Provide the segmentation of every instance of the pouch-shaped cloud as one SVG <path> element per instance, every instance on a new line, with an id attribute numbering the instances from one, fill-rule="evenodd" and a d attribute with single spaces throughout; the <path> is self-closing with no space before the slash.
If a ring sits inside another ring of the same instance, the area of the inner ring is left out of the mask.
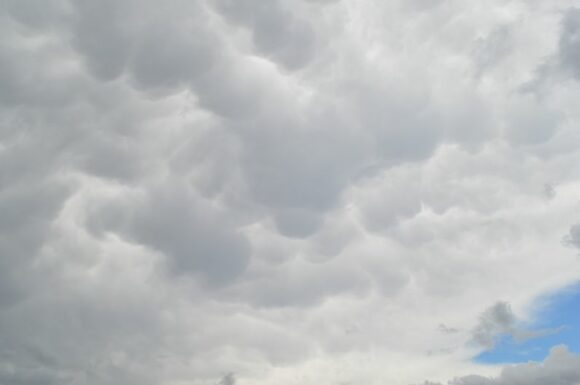
<path id="1" fill-rule="evenodd" d="M 429 0 L 348 1 L 260 0 L 103 0 L 0 1 L 0 383 L 91 385 L 99 384 L 206 385 L 411 384 L 477 374 L 476 381 L 505 381 L 499 366 L 484 365 L 475 359 L 503 333 L 523 339 L 536 299 L 580 279 L 578 257 L 578 176 L 572 166 L 580 159 L 577 59 L 577 11 L 568 0 L 548 2 Z M 555 362 L 574 361 L 574 356 L 557 349 L 543 367 L 558 373 Z M 532 364 L 519 368 L 527 373 L 536 370 Z"/>

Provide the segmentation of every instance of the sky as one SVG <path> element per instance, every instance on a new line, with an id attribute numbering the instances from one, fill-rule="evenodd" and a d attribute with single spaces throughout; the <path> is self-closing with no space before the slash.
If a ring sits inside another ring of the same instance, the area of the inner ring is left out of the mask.
<path id="1" fill-rule="evenodd" d="M 580 385 L 580 3 L 569 0 L 0 0 L 0 385 Z"/>
<path id="2" fill-rule="evenodd" d="M 514 363 L 543 360 L 549 353 L 551 347 L 562 344 L 575 353 L 580 353 L 580 284 L 565 289 L 547 298 L 536 299 L 537 302 L 544 302 L 541 309 L 533 319 L 531 324 L 519 326 L 523 329 L 536 334 L 535 338 L 518 338 L 508 334 L 499 334 L 493 348 L 482 352 L 476 359 L 483 363 Z"/>

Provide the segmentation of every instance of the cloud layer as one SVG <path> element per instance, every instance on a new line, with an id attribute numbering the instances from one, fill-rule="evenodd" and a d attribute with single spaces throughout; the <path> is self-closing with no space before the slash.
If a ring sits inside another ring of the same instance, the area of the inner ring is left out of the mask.
<path id="1" fill-rule="evenodd" d="M 433 1 L 179 0 L 0 0 L 0 384 L 132 385 L 404 384 L 459 378 L 457 384 L 516 384 L 520 374 L 494 367 L 475 364 L 471 358 L 492 345 L 499 334 L 521 335 L 520 325 L 542 316 L 534 300 L 580 279 L 578 194 L 580 181 L 573 165 L 580 161 L 580 108 L 579 12 L 572 1 Z M 565 385 L 578 381 L 565 368 L 578 357 L 557 347 L 543 365 L 516 366 L 513 372 Z"/>

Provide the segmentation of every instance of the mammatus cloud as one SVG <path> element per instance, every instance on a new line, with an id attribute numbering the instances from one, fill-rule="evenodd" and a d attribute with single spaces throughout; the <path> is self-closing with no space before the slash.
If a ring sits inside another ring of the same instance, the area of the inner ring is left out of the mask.
<path id="1" fill-rule="evenodd" d="M 565 346 L 561 345 L 551 349 L 550 353 L 543 363 L 531 363 L 514 365 L 504 368 L 497 377 L 488 377 L 473 375 L 455 378 L 447 383 L 450 385 L 518 385 L 522 384 L 531 385 L 542 385 L 546 384 L 563 385 L 575 385 L 580 383 L 580 356 L 570 352 Z M 425 382 L 424 385 L 436 385 L 439 383 Z"/>
<path id="2" fill-rule="evenodd" d="M 537 297 L 579 280 L 580 263 L 574 250 L 561 244 L 578 245 L 578 177 L 569 167 L 580 162 L 578 67 L 578 11 L 571 0 L 541 2 L 432 0 L 347 1 L 333 0 L 102 0 L 0 0 L 0 383 L 86 385 L 258 385 L 403 384 L 475 374 L 496 378 L 498 368 L 479 365 L 471 360 L 505 332 L 517 339 L 531 336 L 520 327 Z M 527 374 L 577 359 L 557 348 L 543 366 L 517 366 Z"/>

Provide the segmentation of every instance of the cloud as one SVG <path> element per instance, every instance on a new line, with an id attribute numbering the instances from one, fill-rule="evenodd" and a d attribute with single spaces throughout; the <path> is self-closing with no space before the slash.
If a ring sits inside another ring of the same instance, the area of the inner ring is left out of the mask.
<path id="1" fill-rule="evenodd" d="M 154 186 L 149 190 L 135 193 L 135 200 L 129 204 L 125 202 L 99 202 L 88 211 L 87 226 L 95 235 L 102 236 L 110 232 L 115 232 L 138 244 L 147 245 L 163 253 L 168 259 L 169 270 L 176 274 L 198 274 L 210 284 L 222 284 L 236 278 L 246 267 L 251 251 L 251 246 L 245 237 L 235 229 L 234 223 L 226 217 L 222 210 L 211 208 L 208 201 L 196 195 L 189 186 L 179 183 L 178 185 L 164 184 L 160 186 Z"/>
<path id="2" fill-rule="evenodd" d="M 454 334 L 459 332 L 459 330 L 455 328 L 450 327 L 444 324 L 440 324 L 438 327 L 438 330 L 446 334 Z"/>
<path id="3" fill-rule="evenodd" d="M 17 384 L 242 384 L 404 384 L 476 373 L 491 379 L 497 368 L 476 364 L 471 359 L 504 332 L 520 339 L 538 335 L 522 329 L 537 298 L 580 279 L 575 251 L 561 245 L 563 233 L 571 246 L 577 246 L 577 176 L 569 171 L 580 155 L 575 64 L 576 11 L 564 0 L 519 3 L 491 0 L 483 8 L 459 1 L 368 1 L 242 0 L 166 1 L 0 0 L 0 383 Z M 537 92 L 521 92 L 536 77 L 543 77 Z"/>
<path id="4" fill-rule="evenodd" d="M 580 224 L 576 224 L 571 226 L 568 233 L 564 238 L 565 243 L 566 243 L 571 246 L 578 248 L 580 248 Z"/>
<path id="5" fill-rule="evenodd" d="M 516 323 L 516 318 L 511 309 L 510 304 L 503 302 L 499 302 L 482 312 L 479 323 L 473 331 L 473 340 L 477 343 L 487 348 L 492 348 L 495 344 L 495 339 L 502 334 L 511 334 L 515 333 Z"/>
<path id="6" fill-rule="evenodd" d="M 545 384 L 572 385 L 580 382 L 580 357 L 570 352 L 566 346 L 561 345 L 551 349 L 550 353 L 543 363 L 531 363 L 514 365 L 504 368 L 498 377 L 486 377 L 475 375 L 459 377 L 447 383 L 451 385 L 504 385 L 527 384 L 533 385 L 538 384 Z M 427 381 L 425 384 L 434 384 Z"/>
<path id="7" fill-rule="evenodd" d="M 528 330 L 522 326 L 513 312 L 510 304 L 503 302 L 498 302 L 485 310 L 480 316 L 479 322 L 476 327 L 472 330 L 472 342 L 473 342 L 487 349 L 492 349 L 501 337 L 509 336 L 519 343 L 532 339 L 558 333 L 563 329 L 561 328 L 534 330 Z"/>
<path id="8" fill-rule="evenodd" d="M 575 78 L 580 78 L 580 56 L 577 55 L 580 47 L 580 9 L 572 8 L 566 12 L 562 25 L 562 31 L 559 43 L 559 63 L 563 68 L 571 73 Z"/>
<path id="9" fill-rule="evenodd" d="M 234 373 L 228 373 L 220 380 L 219 385 L 235 385 L 236 381 L 236 379 Z"/>
<path id="10" fill-rule="evenodd" d="M 263 56 L 274 61 L 291 70 L 299 69 L 307 64 L 312 58 L 315 52 L 317 44 L 315 31 L 308 21 L 301 18 L 293 13 L 293 9 L 288 7 L 281 1 L 273 1 L 266 4 L 252 0 L 237 1 L 225 0 L 220 0 L 215 3 L 221 14 L 230 21 L 246 28 L 250 31 L 255 49 Z"/>

